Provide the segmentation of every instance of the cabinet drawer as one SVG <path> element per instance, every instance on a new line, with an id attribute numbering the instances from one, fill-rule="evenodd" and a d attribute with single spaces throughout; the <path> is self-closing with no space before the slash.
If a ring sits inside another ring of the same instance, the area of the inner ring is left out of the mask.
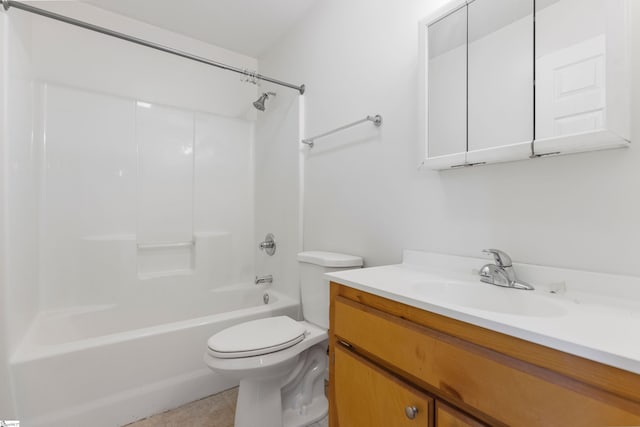
<path id="1" fill-rule="evenodd" d="M 640 408 L 634 403 L 546 370 L 429 329 L 339 296 L 334 299 L 334 333 L 337 339 L 346 341 L 359 351 L 376 360 L 466 410 L 470 407 L 509 425 L 546 426 L 564 426 L 640 425 Z"/>
<path id="2" fill-rule="evenodd" d="M 335 350 L 335 392 L 337 405 L 335 413 L 338 427 L 392 427 L 433 427 L 433 399 L 339 345 Z M 410 418 L 405 412 L 406 408 L 411 408 L 416 410 L 414 418 Z"/>

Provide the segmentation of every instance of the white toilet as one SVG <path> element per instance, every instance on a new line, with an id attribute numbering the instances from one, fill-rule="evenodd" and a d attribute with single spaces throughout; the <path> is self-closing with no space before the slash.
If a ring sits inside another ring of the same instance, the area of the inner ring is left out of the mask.
<path id="1" fill-rule="evenodd" d="M 334 253 L 313 251 L 299 253 L 301 302 L 304 321 L 297 321 L 285 316 L 267 318 L 246 322 L 226 329 L 212 336 L 208 341 L 208 349 L 203 358 L 210 368 L 220 374 L 237 378 L 240 382 L 235 421 L 235 427 L 299 427 L 308 425 L 325 417 L 328 410 L 328 403 L 324 393 L 324 381 L 327 368 L 327 345 L 329 321 L 329 285 L 324 273 L 361 267 L 363 262 L 361 257 Z"/>

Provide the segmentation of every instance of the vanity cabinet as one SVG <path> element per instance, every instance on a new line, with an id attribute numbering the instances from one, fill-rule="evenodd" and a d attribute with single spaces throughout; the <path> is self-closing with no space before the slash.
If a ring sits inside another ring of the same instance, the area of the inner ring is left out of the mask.
<path id="1" fill-rule="evenodd" d="M 640 376 L 635 374 L 423 310 L 332 282 L 331 288 L 330 363 L 330 427 L 391 426 L 413 425 L 442 427 L 447 426 L 640 426 Z M 407 406 L 416 406 L 420 419 L 409 420 L 403 412 Z M 371 411 L 370 418 L 357 418 L 364 412 Z"/>
<path id="2" fill-rule="evenodd" d="M 420 23 L 420 49 L 423 80 L 421 84 L 423 136 L 425 143 L 425 166 L 436 170 L 627 146 L 630 140 L 630 103 L 629 2 L 625 0 L 454 0 Z"/>

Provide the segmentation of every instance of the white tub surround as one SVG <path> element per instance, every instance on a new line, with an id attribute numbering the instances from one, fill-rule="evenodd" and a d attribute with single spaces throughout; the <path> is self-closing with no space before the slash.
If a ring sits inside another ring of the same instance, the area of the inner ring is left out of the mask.
<path id="1" fill-rule="evenodd" d="M 402 264 L 370 268 L 327 274 L 330 280 L 395 301 L 499 332 L 635 373 L 640 373 L 640 343 L 636 336 L 640 326 L 640 278 L 514 263 L 515 270 L 519 278 L 535 286 L 534 291 L 503 288 L 480 282 L 478 271 L 485 264 L 493 262 L 489 259 L 454 256 L 405 250 Z"/>
<path id="2" fill-rule="evenodd" d="M 20 418 L 27 424 L 36 427 L 54 424 L 76 426 L 116 427 L 221 391 L 237 385 L 237 381 L 216 374 L 202 364 L 202 352 L 208 336 L 239 323 L 265 317 L 285 315 L 295 318 L 299 311 L 299 302 L 279 293 L 259 287 L 240 286 L 205 292 L 195 298 L 191 293 L 180 301 L 177 297 L 171 302 L 157 300 L 135 305 L 88 306 L 39 314 L 11 361 Z M 269 304 L 264 304 L 263 295 L 266 291 L 270 294 Z"/>

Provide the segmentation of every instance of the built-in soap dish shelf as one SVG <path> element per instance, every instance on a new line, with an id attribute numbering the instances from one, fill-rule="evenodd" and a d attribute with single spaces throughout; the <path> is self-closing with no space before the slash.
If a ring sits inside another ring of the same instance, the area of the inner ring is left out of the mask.
<path id="1" fill-rule="evenodd" d="M 195 238 L 186 241 L 164 242 L 137 242 L 137 251 L 138 277 L 141 279 L 149 279 L 161 277 L 174 276 L 190 275 L 194 273 L 194 261 L 196 240 Z"/>

